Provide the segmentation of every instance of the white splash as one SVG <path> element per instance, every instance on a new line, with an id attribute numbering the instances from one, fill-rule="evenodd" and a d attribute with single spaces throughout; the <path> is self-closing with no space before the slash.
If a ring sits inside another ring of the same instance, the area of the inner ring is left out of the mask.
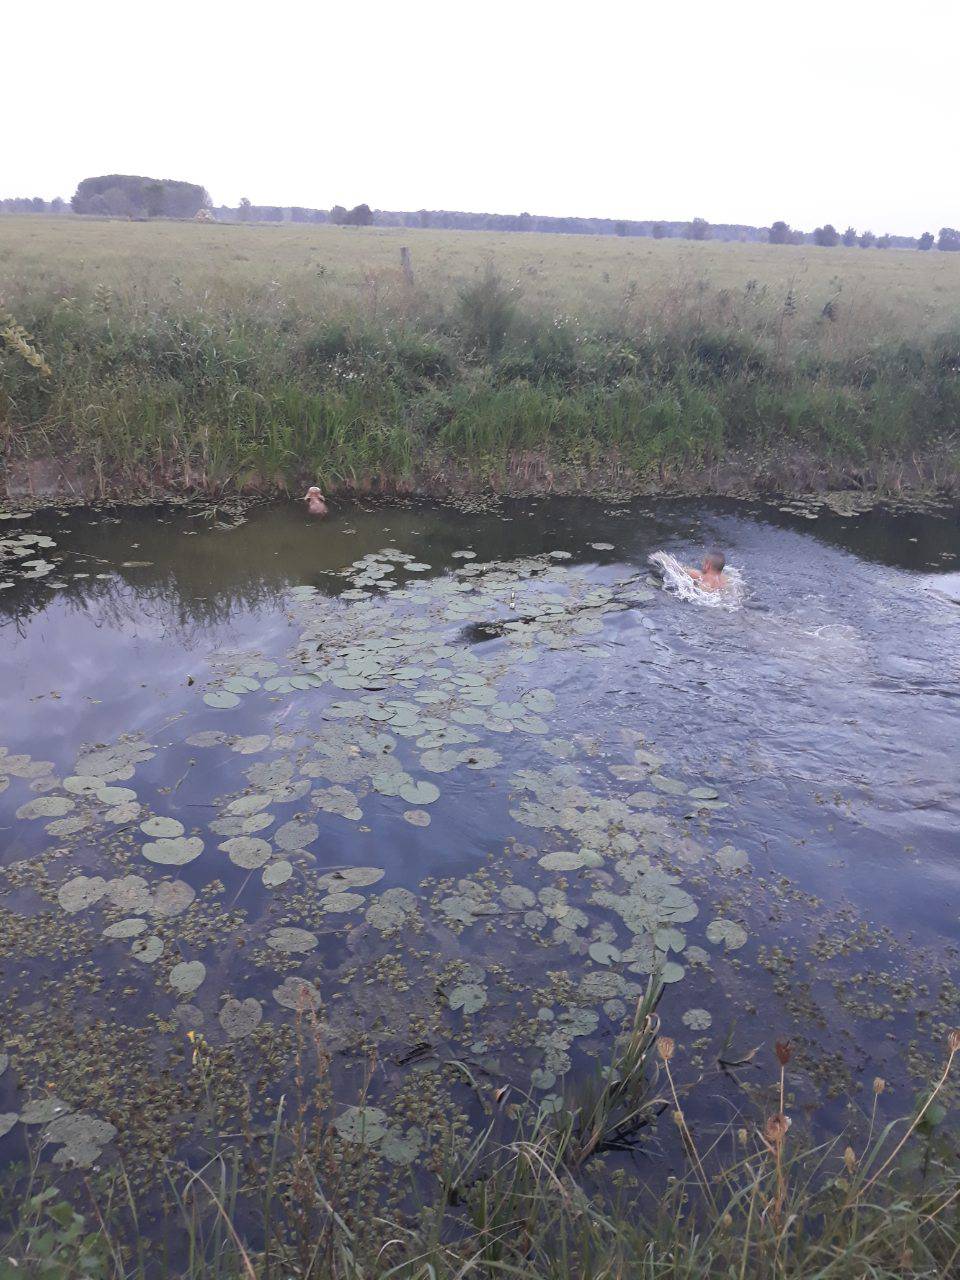
<path id="1" fill-rule="evenodd" d="M 714 591 L 705 590 L 672 555 L 664 552 L 656 552 L 647 557 L 661 578 L 664 589 L 685 601 L 706 607 L 733 610 L 739 609 L 743 603 L 744 585 L 741 572 L 730 566 L 725 567 L 723 573 L 728 582 L 727 586 L 720 590 Z"/>

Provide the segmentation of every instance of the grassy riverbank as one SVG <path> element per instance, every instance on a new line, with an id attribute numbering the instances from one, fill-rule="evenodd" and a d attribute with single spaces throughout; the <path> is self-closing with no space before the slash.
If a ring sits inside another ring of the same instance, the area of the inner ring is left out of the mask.
<path id="1" fill-rule="evenodd" d="M 50 219 L 0 219 L 0 301 L 9 332 L 0 360 L 0 429 L 12 473 L 29 457 L 72 458 L 88 490 L 272 488 L 317 479 L 327 488 L 568 490 L 685 485 L 738 490 L 854 483 L 887 488 L 955 487 L 960 479 L 960 263 L 957 255 L 918 252 L 337 228 L 122 224 Z M 412 277 L 398 265 L 403 243 L 412 251 Z"/>
<path id="2" fill-rule="evenodd" d="M 473 1140 L 451 1130 L 415 1167 L 413 1176 L 379 1184 L 373 1132 L 383 1114 L 362 1100 L 347 1126 L 331 1119 L 324 1050 L 303 1070 L 301 1097 L 279 1112 L 273 1125 L 245 1135 L 211 1134 L 208 1156 L 158 1171 L 152 1197 L 137 1196 L 123 1168 L 54 1180 L 34 1165 L 25 1190 L 0 1198 L 8 1228 L 0 1243 L 0 1276 L 98 1280 L 299 1278 L 303 1280 L 455 1280 L 512 1276 L 540 1280 L 598 1280 L 616 1277 L 737 1280 L 914 1280 L 955 1275 L 960 1255 L 960 1180 L 955 1135 L 939 1135 L 944 1090 L 960 1043 L 960 1032 L 951 1032 L 943 1074 L 918 1098 L 914 1114 L 888 1124 L 882 1116 L 883 1080 L 874 1081 L 870 1104 L 850 1129 L 814 1144 L 790 1127 L 789 1045 L 777 1043 L 781 1077 L 769 1083 L 767 1111 L 711 1133 L 697 1132 L 684 1113 L 690 1094 L 672 1041 L 657 1034 L 656 1018 L 641 1006 L 606 1079 L 564 1097 L 558 1107 L 517 1106 L 501 1088 L 485 1102 L 486 1119 Z M 680 1175 L 651 1188 L 642 1172 L 656 1144 L 679 1152 Z M 216 1070 L 206 1044 L 198 1037 L 193 1058 L 216 1116 Z M 634 1147 L 639 1160 L 604 1169 L 605 1155 Z M 645 1141 L 658 1121 L 671 1132 Z"/>

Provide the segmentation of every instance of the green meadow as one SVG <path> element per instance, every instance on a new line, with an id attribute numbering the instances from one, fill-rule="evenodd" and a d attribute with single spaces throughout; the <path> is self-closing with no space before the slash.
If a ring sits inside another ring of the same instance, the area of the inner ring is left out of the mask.
<path id="1" fill-rule="evenodd" d="M 0 305 L 6 336 L 0 359 L 0 419 L 8 461 L 51 455 L 79 457 L 94 492 L 285 487 L 315 479 L 326 486 L 417 490 L 647 488 L 678 486 L 746 491 L 848 484 L 885 489 L 952 488 L 960 470 L 955 428 L 960 406 L 960 256 L 937 252 L 323 226 L 108 222 L 68 218 L 0 218 Z M 410 270 L 401 268 L 401 247 L 410 249 Z"/>

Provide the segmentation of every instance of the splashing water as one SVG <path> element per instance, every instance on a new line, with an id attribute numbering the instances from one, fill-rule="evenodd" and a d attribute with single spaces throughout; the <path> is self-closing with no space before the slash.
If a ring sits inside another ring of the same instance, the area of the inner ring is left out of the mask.
<path id="1" fill-rule="evenodd" d="M 727 566 L 723 571 L 729 585 L 718 591 L 706 591 L 671 554 L 656 551 L 647 558 L 661 578 L 664 589 L 676 595 L 679 599 L 705 607 L 735 610 L 742 606 L 744 591 L 744 585 L 741 573 L 738 569 Z"/>

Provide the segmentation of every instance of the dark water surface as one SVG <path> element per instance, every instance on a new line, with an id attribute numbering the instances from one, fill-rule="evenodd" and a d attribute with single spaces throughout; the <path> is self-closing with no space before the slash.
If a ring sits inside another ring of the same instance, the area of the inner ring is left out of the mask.
<path id="1" fill-rule="evenodd" d="M 256 507 L 242 523 L 179 509 L 49 513 L 0 524 L 0 539 L 24 532 L 50 536 L 45 576 L 28 579 L 0 564 L 0 729 L 0 966 L 9 1067 L 0 1078 L 0 1159 L 22 1157 L 31 1101 L 50 1096 L 119 1130 L 108 1150 L 158 1154 L 189 1140 L 193 1081 L 187 1030 L 200 1030 L 222 1070 L 259 1081 L 255 1115 L 289 1086 L 294 1001 L 283 979 L 305 979 L 320 1007 L 339 1100 L 349 1102 L 376 1053 L 372 1090 L 386 1112 L 410 1084 L 409 1053 L 418 1046 L 420 1073 L 455 1057 L 488 1080 L 548 1099 L 579 1071 L 607 1060 L 614 1035 L 652 971 L 668 979 L 659 1011 L 686 1080 L 763 1047 L 735 1077 L 717 1076 L 697 1102 L 703 1121 L 729 1119 L 772 1076 L 772 1040 L 790 1036 L 796 1049 L 789 1082 L 795 1106 L 840 1109 L 878 1074 L 905 1098 L 940 1055 L 946 1030 L 960 1022 L 957 943 L 960 902 L 960 524 L 955 511 L 804 515 L 754 503 L 665 501 L 616 506 L 565 499 L 470 512 L 436 507 L 348 508 L 316 525 L 295 506 Z M 735 612 L 684 604 L 648 583 L 645 557 L 659 549 L 690 559 L 716 544 L 744 572 L 747 599 Z M 174 819 L 203 850 L 183 863 L 148 861 L 148 842 L 179 859 L 178 826 L 142 831 L 151 816 Z M 200 961 L 206 970 L 197 990 L 171 987 L 172 967 Z M 161 882 L 183 881 L 168 912 L 149 897 Z M 123 891 L 78 882 L 134 875 L 146 882 Z M 156 1113 L 145 1136 L 135 1120 L 149 1099 Z M 388 1158 L 413 1159 L 408 1130 Z"/>

